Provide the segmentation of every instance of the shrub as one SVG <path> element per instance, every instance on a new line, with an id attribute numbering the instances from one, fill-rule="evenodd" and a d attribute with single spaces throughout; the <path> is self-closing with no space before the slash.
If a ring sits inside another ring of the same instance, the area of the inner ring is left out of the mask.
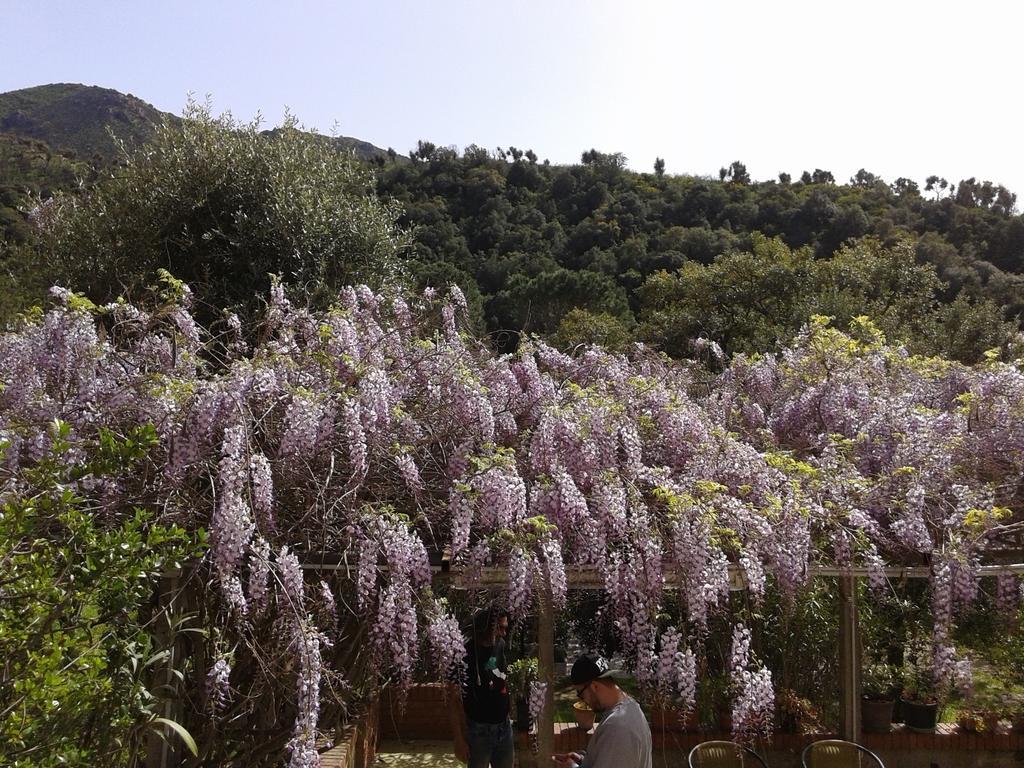
<path id="1" fill-rule="evenodd" d="M 124 163 L 84 195 L 57 194 L 38 223 L 33 249 L 47 275 L 101 304 L 144 286 L 159 267 L 188 282 L 196 294 L 199 318 L 209 320 L 211 306 L 245 311 L 254 305 L 254 296 L 267 294 L 270 273 L 281 275 L 285 283 L 300 289 L 312 303 L 325 306 L 342 285 L 360 282 L 377 287 L 394 282 L 400 273 L 399 255 L 405 244 L 405 235 L 396 227 L 398 208 L 375 197 L 370 169 L 333 146 L 328 138 L 304 132 L 290 116 L 281 129 L 261 134 L 258 121 L 243 125 L 228 115 L 213 118 L 207 107 L 189 103 L 180 124 L 164 123 L 151 143 L 126 156 Z"/>
<path id="2" fill-rule="evenodd" d="M 42 459 L 15 484 L 7 483 L 0 497 L 0 561 L 3 577 L 0 587 L 0 703 L 0 764 L 16 766 L 97 765 L 128 765 L 141 748 L 147 728 L 165 728 L 169 724 L 157 716 L 157 699 L 149 689 L 149 668 L 164 658 L 153 629 L 158 618 L 149 606 L 159 574 L 200 553 L 201 534 L 191 537 L 179 528 L 153 524 L 150 511 L 138 507 L 112 516 L 101 515 L 86 488 L 101 488 L 112 472 L 130 468 L 157 439 L 152 426 L 141 426 L 123 438 L 102 430 L 98 441 L 70 441 L 68 425 L 57 420 L 51 427 L 51 443 Z"/>

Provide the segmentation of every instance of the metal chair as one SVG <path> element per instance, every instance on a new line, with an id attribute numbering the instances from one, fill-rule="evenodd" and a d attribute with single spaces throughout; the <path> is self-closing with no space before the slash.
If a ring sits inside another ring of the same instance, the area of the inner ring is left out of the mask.
<path id="1" fill-rule="evenodd" d="M 860 745 L 849 741 L 834 739 L 814 741 L 805 747 L 801 755 L 801 763 L 804 768 L 885 768 L 884 763 L 875 753 Z"/>
<path id="2" fill-rule="evenodd" d="M 688 756 L 688 768 L 767 768 L 766 762 L 754 751 L 733 741 L 719 740 L 715 740 L 700 743 L 693 747 Z"/>

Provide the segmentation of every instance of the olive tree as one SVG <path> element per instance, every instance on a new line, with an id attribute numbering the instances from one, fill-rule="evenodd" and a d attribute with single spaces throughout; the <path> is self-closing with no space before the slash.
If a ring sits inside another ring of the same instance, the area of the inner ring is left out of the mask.
<path id="1" fill-rule="evenodd" d="M 160 267 L 184 280 L 195 290 L 200 315 L 206 305 L 245 311 L 256 296 L 267 293 L 270 273 L 279 275 L 292 291 L 301 291 L 312 304 L 324 304 L 343 284 L 366 283 L 378 288 L 401 278 L 400 258 L 407 238 L 397 225 L 398 205 L 377 198 L 371 171 L 326 137 L 302 131 L 290 115 L 276 131 L 260 132 L 258 119 L 242 124 L 227 114 L 215 118 L 207 106 L 189 103 L 180 124 L 164 123 L 153 141 L 130 153 L 125 149 L 123 162 L 86 194 L 60 194 L 36 213 L 37 232 L 30 255 L 48 275 L 100 303 L 139 290 Z"/>

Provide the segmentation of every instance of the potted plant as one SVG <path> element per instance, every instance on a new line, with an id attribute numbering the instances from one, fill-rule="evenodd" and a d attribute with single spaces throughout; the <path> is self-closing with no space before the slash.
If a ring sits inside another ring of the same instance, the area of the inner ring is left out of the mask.
<path id="1" fill-rule="evenodd" d="M 932 670 L 927 662 L 925 649 L 918 649 L 906 656 L 904 662 L 901 701 L 901 710 L 906 725 L 909 729 L 920 732 L 934 732 L 938 717 L 939 697 Z"/>
<path id="2" fill-rule="evenodd" d="M 957 723 L 960 731 L 964 733 L 970 733 L 974 734 L 979 733 L 985 729 L 983 717 L 980 711 L 972 707 L 966 707 L 959 710 L 957 717 Z"/>
<path id="3" fill-rule="evenodd" d="M 986 732 L 996 733 L 1002 721 L 1008 719 L 1012 729 L 1014 718 L 1014 712 L 1019 706 L 1018 697 L 1003 690 L 986 699 L 982 712 L 982 716 Z"/>
<path id="4" fill-rule="evenodd" d="M 731 729 L 731 705 L 729 691 L 729 680 L 728 675 L 721 673 L 706 675 L 697 687 L 696 707 L 694 715 L 700 729 L 709 732 L 729 733 Z"/>
<path id="5" fill-rule="evenodd" d="M 1001 722 L 1004 718 L 1006 713 L 996 706 L 994 707 L 989 707 L 982 711 L 982 719 L 985 732 L 993 734 L 997 732 Z"/>
<path id="6" fill-rule="evenodd" d="M 777 730 L 782 733 L 793 734 L 809 734 L 822 732 L 821 717 L 820 713 L 810 700 L 800 696 L 793 690 L 789 688 L 780 688 L 776 695 L 776 705 L 775 718 Z"/>
<path id="7" fill-rule="evenodd" d="M 893 667 L 883 662 L 873 662 L 862 669 L 862 728 L 867 733 L 888 733 L 891 729 L 895 700 L 895 676 Z"/>
<path id="8" fill-rule="evenodd" d="M 974 693 L 959 709 L 957 715 L 957 722 L 961 732 L 972 733 L 996 733 L 1000 722 L 1009 712 L 1008 706 L 1009 702 L 1005 700 L 1003 695 L 997 692 L 982 690 Z"/>
<path id="9" fill-rule="evenodd" d="M 595 713 L 585 701 L 577 700 L 573 705 L 573 713 L 578 725 L 582 730 L 587 731 L 594 725 L 595 717 Z"/>
<path id="10" fill-rule="evenodd" d="M 530 730 L 530 722 L 528 700 L 530 684 L 538 679 L 538 661 L 536 657 L 526 657 L 510 663 L 506 672 L 506 683 L 508 687 L 510 697 L 515 703 L 516 711 L 515 718 L 516 730 L 524 732 Z"/>

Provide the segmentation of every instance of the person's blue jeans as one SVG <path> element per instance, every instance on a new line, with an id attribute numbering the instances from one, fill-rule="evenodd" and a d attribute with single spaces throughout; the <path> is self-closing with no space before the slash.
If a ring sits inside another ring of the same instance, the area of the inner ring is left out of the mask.
<path id="1" fill-rule="evenodd" d="M 507 719 L 504 723 L 495 724 L 467 721 L 467 740 L 469 751 L 468 768 L 514 768 L 514 742 L 511 721 Z"/>

